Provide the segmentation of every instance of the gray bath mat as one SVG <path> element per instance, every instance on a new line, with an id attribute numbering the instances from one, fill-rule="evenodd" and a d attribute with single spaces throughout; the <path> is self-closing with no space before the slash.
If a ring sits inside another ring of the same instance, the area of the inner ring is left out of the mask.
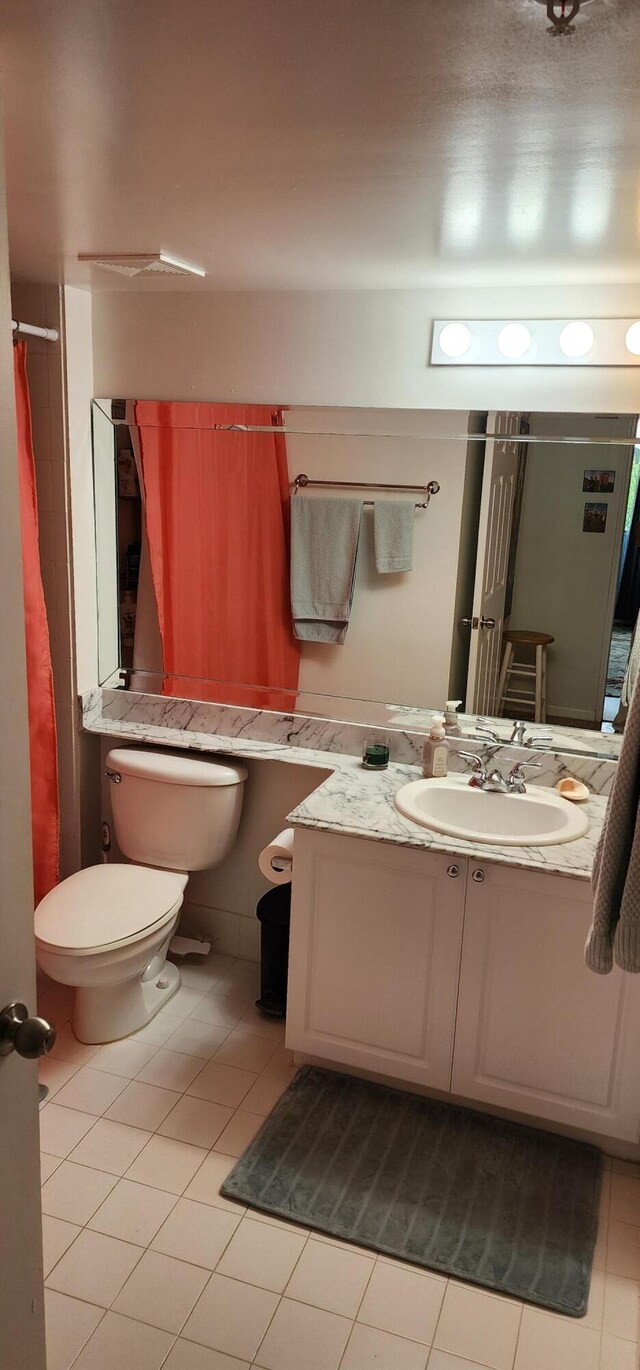
<path id="1" fill-rule="evenodd" d="M 589 1145 L 477 1112 L 338 1073 L 306 1067 L 300 1071 L 222 1187 L 221 1193 L 264 1211 L 363 1246 L 574 1316 L 585 1314 L 597 1226 L 602 1155 Z"/>

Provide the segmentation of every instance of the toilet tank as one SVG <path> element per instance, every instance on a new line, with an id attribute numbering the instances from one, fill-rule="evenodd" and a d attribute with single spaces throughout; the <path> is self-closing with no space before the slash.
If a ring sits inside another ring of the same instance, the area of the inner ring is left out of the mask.
<path id="1" fill-rule="evenodd" d="M 111 805 L 116 838 L 122 854 L 135 863 L 187 872 L 209 868 L 219 863 L 231 850 L 237 833 L 242 806 L 246 767 L 224 759 L 216 760 L 191 753 L 131 747 L 113 749 L 107 756 L 105 773 L 111 781 Z"/>

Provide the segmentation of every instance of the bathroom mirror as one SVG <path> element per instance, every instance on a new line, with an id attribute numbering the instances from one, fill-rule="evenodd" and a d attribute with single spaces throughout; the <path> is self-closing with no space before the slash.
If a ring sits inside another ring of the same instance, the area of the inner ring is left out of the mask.
<path id="1" fill-rule="evenodd" d="M 624 722 L 627 667 L 640 600 L 640 527 L 638 415 L 614 414 L 316 409 L 265 405 L 99 400 L 93 414 L 101 683 L 150 693 L 420 730 L 447 700 L 462 700 L 463 732 L 474 733 L 479 715 L 499 737 L 510 737 L 518 720 L 527 739 L 547 737 L 545 745 L 616 756 Z M 290 587 L 316 575 L 313 558 L 327 555 L 339 565 L 352 534 L 325 528 L 320 552 L 303 520 L 319 518 L 309 502 L 325 498 L 361 502 L 352 601 L 342 642 L 328 628 L 292 623 Z M 413 508 L 402 525 L 385 507 L 399 502 Z"/>

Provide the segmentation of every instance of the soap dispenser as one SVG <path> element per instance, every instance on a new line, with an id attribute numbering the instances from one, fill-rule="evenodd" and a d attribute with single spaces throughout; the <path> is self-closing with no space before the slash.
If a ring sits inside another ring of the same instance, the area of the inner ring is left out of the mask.
<path id="1" fill-rule="evenodd" d="M 444 720 L 444 727 L 446 736 L 462 736 L 462 730 L 456 710 L 462 705 L 462 700 L 450 700 L 445 703 Z"/>
<path id="2" fill-rule="evenodd" d="M 445 720 L 443 714 L 435 714 L 432 720 L 430 733 L 423 746 L 423 757 L 422 774 L 427 778 L 446 778 L 448 766 L 448 755 L 450 748 L 445 735 Z"/>

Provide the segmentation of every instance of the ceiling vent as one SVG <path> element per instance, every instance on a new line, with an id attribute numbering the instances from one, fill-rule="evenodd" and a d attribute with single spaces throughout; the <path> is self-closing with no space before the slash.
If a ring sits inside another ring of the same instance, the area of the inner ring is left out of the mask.
<path id="1" fill-rule="evenodd" d="M 78 260 L 91 263 L 106 270 L 131 278 L 144 274 L 163 274 L 177 276 L 192 276 L 203 277 L 207 274 L 202 268 L 187 263 L 164 251 L 149 253 L 78 253 Z"/>

